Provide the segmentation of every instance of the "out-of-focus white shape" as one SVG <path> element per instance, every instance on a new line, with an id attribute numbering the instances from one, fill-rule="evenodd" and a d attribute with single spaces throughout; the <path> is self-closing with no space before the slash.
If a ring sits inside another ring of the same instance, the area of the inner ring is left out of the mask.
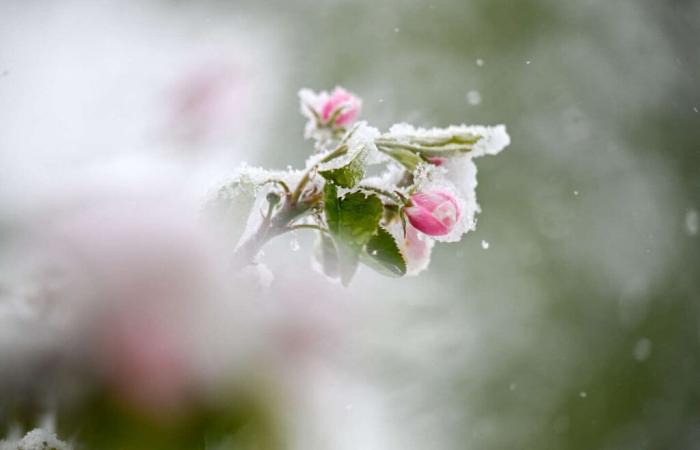
<path id="1" fill-rule="evenodd" d="M 480 58 L 479 57 L 476 61 L 476 65 L 480 67 L 483 67 L 484 65 L 484 60 Z"/>
<path id="2" fill-rule="evenodd" d="M 490 245 L 489 241 L 483 240 L 482 239 L 481 244 L 482 249 L 486 250 L 489 249 Z"/>
<path id="3" fill-rule="evenodd" d="M 46 450 L 50 449 L 59 450 L 71 450 L 72 447 L 57 438 L 56 434 L 45 430 L 37 428 L 26 434 L 21 440 L 14 442 L 0 441 L 0 450 Z"/>
<path id="4" fill-rule="evenodd" d="M 274 280 L 274 275 L 266 265 L 259 262 L 246 266 L 233 275 L 238 281 L 255 289 L 260 289 L 264 290 L 269 288 Z"/>
<path id="5" fill-rule="evenodd" d="M 635 344 L 633 351 L 633 356 L 635 360 L 639 362 L 643 362 L 647 360 L 650 356 L 652 351 L 652 343 L 650 339 L 646 338 L 640 338 Z"/>
<path id="6" fill-rule="evenodd" d="M 579 393 L 579 397 L 584 398 L 586 398 L 588 394 L 586 393 L 588 392 L 582 391 Z"/>
<path id="7" fill-rule="evenodd" d="M 476 90 L 471 90 L 467 93 L 466 98 L 467 102 L 471 105 L 475 106 L 481 104 L 482 98 L 480 92 Z"/>
<path id="8" fill-rule="evenodd" d="M 275 82 L 278 65 L 283 65 L 284 56 L 266 30 L 249 17 L 211 14 L 208 8 L 173 8 L 153 2 L 126 1 L 91 4 L 71 0 L 46 6 L 22 2 L 0 2 L 0 51 L 3 55 L 2 68 L 9 72 L 0 81 L 0 97 L 13 108 L 0 111 L 0 215 L 19 217 L 54 202 L 57 196 L 89 191 L 85 181 L 97 181 L 124 189 L 151 192 L 194 191 L 200 195 L 212 177 L 221 176 L 245 154 L 251 155 L 267 138 L 260 130 L 269 127 L 276 109 L 269 107 L 280 94 L 282 83 Z M 183 133 L 197 140 L 181 139 Z"/>
<path id="9" fill-rule="evenodd" d="M 700 228 L 700 215 L 697 210 L 693 209 L 689 209 L 686 213 L 685 218 L 685 229 L 686 233 L 690 236 L 696 236 Z"/>

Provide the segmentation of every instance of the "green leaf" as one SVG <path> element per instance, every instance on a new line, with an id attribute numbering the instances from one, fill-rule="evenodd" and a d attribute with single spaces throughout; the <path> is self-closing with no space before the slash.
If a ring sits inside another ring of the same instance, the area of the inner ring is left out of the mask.
<path id="1" fill-rule="evenodd" d="M 376 195 L 357 192 L 347 194 L 342 199 L 338 198 L 336 186 L 328 181 L 324 188 L 324 205 L 327 223 L 331 234 L 335 242 L 338 251 L 341 282 L 345 285 L 349 283 L 356 271 L 359 263 L 360 253 L 375 233 L 383 213 L 383 205 L 381 201 Z"/>
<path id="2" fill-rule="evenodd" d="M 367 157 L 367 151 L 364 147 L 354 152 L 349 152 L 330 161 L 319 166 L 319 174 L 327 180 L 341 187 L 350 188 L 354 187 L 364 177 Z"/>
<path id="3" fill-rule="evenodd" d="M 415 170 L 419 163 L 423 162 L 423 159 L 417 154 L 411 151 L 405 149 L 397 148 L 384 147 L 380 147 L 382 152 L 386 154 L 394 159 L 411 172 L 415 171 Z"/>
<path id="4" fill-rule="evenodd" d="M 336 279 L 340 276 L 339 258 L 337 250 L 332 238 L 323 232 L 319 234 L 319 238 L 317 241 L 314 255 L 316 259 L 321 266 L 324 273 L 328 277 Z"/>
<path id="5" fill-rule="evenodd" d="M 385 275 L 399 277 L 405 275 L 407 269 L 405 261 L 394 238 L 390 233 L 380 226 L 377 230 L 377 232 L 369 241 L 366 245 L 365 252 L 362 256 L 362 261 L 379 272 Z"/>

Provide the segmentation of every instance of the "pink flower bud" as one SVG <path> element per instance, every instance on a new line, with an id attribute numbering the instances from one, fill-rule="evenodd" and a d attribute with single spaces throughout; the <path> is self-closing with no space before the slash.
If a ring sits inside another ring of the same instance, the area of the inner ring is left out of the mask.
<path id="1" fill-rule="evenodd" d="M 447 158 L 443 157 L 433 156 L 435 157 L 428 157 L 426 158 L 428 162 L 438 167 L 443 165 L 447 160 Z"/>
<path id="2" fill-rule="evenodd" d="M 360 112 L 361 106 L 361 100 L 351 93 L 340 87 L 336 87 L 332 93 L 324 101 L 319 112 L 322 119 L 327 123 L 335 116 L 335 121 L 330 125 L 345 127 L 352 124 L 357 118 Z"/>
<path id="3" fill-rule="evenodd" d="M 448 234 L 454 227 L 460 217 L 460 206 L 452 193 L 446 190 L 440 189 L 436 189 L 430 191 L 420 192 L 413 195 L 410 198 L 412 205 L 406 208 L 405 212 L 410 222 L 415 228 L 424 233 L 431 236 L 440 236 Z"/>
<path id="4" fill-rule="evenodd" d="M 314 108 L 325 124 L 333 126 L 346 127 L 354 122 L 360 114 L 360 109 L 362 106 L 362 101 L 357 97 L 341 87 L 337 87 L 329 94 L 322 92 L 319 96 L 318 101 Z"/>

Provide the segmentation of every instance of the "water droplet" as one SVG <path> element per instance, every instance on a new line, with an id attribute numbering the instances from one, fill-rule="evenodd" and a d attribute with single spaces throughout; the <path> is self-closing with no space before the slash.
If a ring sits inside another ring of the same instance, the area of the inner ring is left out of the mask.
<path id="1" fill-rule="evenodd" d="M 481 95 L 478 91 L 474 90 L 472 90 L 467 93 L 466 98 L 467 102 L 471 105 L 475 106 L 480 104 L 482 100 Z"/>
<path id="2" fill-rule="evenodd" d="M 685 229 L 686 233 L 690 236 L 696 236 L 700 228 L 700 216 L 697 210 L 690 209 L 686 212 L 685 219 Z"/>
<path id="3" fill-rule="evenodd" d="M 697 106 L 695 107 L 693 107 L 693 111 L 696 113 L 700 112 L 700 111 Z"/>
<path id="4" fill-rule="evenodd" d="M 490 243 L 487 241 L 482 239 L 481 244 L 482 249 L 486 250 L 490 247 Z"/>
<path id="5" fill-rule="evenodd" d="M 573 192 L 574 196 L 578 196 L 579 195 L 579 191 L 578 190 L 574 190 Z"/>
<path id="6" fill-rule="evenodd" d="M 484 60 L 480 58 L 476 59 L 476 65 L 479 67 L 483 67 L 484 65 Z"/>
<path id="7" fill-rule="evenodd" d="M 633 350 L 633 354 L 635 361 L 642 362 L 647 360 L 651 354 L 652 346 L 652 342 L 647 338 L 642 338 L 637 341 Z"/>
<path id="8" fill-rule="evenodd" d="M 298 239 L 296 233 L 292 233 L 292 236 L 290 242 L 290 246 L 291 250 L 296 252 L 297 251 L 300 249 L 300 245 L 298 241 Z"/>
<path id="9" fill-rule="evenodd" d="M 585 398 L 587 397 L 587 393 L 585 391 L 581 391 L 579 394 L 579 395 L 581 398 Z"/>
<path id="10" fill-rule="evenodd" d="M 529 61 L 528 59 L 526 62 L 526 65 L 530 65 L 531 63 L 530 59 Z"/>

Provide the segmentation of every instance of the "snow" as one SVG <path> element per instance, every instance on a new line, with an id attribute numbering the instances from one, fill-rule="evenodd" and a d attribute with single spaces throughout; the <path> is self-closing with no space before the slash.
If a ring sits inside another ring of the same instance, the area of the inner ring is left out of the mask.
<path id="1" fill-rule="evenodd" d="M 636 343 L 633 350 L 633 356 L 636 361 L 640 362 L 644 362 L 650 357 L 652 349 L 652 343 L 650 339 L 646 338 L 640 338 Z"/>
<path id="2" fill-rule="evenodd" d="M 363 157 L 367 164 L 377 164 L 386 160 L 386 156 L 382 154 L 378 151 L 374 142 L 380 135 L 379 131 L 375 128 L 367 126 L 366 122 L 358 122 L 350 132 L 346 142 L 348 149 L 346 154 L 321 164 L 319 169 L 324 170 L 330 170 L 343 167 L 362 152 L 366 152 Z M 313 166 L 320 160 L 330 154 L 334 150 L 330 150 L 308 159 L 307 162 L 307 168 Z"/>
<path id="3" fill-rule="evenodd" d="M 480 92 L 476 90 L 471 90 L 467 93 L 466 98 L 467 102 L 471 105 L 475 106 L 481 104 L 482 98 Z"/>
<path id="4" fill-rule="evenodd" d="M 685 218 L 685 230 L 688 236 L 696 236 L 700 228 L 700 216 L 697 210 L 693 209 L 689 209 L 686 213 Z"/>
<path id="5" fill-rule="evenodd" d="M 480 138 L 473 148 L 468 154 L 472 157 L 478 157 L 486 155 L 493 155 L 497 154 L 510 144 L 510 138 L 504 125 L 488 126 L 474 125 L 468 126 L 463 124 L 458 126 L 454 125 L 444 128 L 434 128 L 428 129 L 422 128 L 418 128 L 406 123 L 400 123 L 392 126 L 387 134 L 382 137 L 386 138 L 393 139 L 403 143 L 409 143 L 415 139 L 423 139 L 448 140 L 454 137 L 462 139 L 470 139 L 476 137 Z"/>
<path id="6" fill-rule="evenodd" d="M 71 450 L 72 447 L 65 443 L 59 440 L 55 434 L 42 429 L 34 429 L 28 433 L 20 440 L 15 442 L 3 441 L 0 442 L 0 450 Z"/>

